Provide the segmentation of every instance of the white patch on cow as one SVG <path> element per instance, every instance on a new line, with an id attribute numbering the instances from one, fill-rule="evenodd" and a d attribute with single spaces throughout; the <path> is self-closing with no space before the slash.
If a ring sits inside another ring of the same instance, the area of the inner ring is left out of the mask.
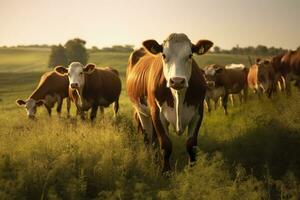
<path id="1" fill-rule="evenodd" d="M 224 67 L 227 69 L 244 69 L 245 67 L 245 65 L 243 64 L 233 64 L 235 63 L 227 65 Z"/>
<path id="2" fill-rule="evenodd" d="M 70 85 L 74 84 L 78 84 L 79 89 L 80 88 L 83 88 L 85 80 L 84 81 L 83 65 L 81 63 L 77 62 L 73 62 L 69 65 L 68 70 L 69 83 Z"/>
<path id="3" fill-rule="evenodd" d="M 153 129 L 153 125 L 151 117 L 149 108 L 146 106 L 140 103 L 138 104 L 134 104 L 133 106 L 135 109 L 137 113 L 141 124 L 143 129 L 144 129 L 147 135 L 150 136 L 152 135 Z M 148 137 L 150 138 L 152 137 Z"/>
<path id="4" fill-rule="evenodd" d="M 160 112 L 167 122 L 168 122 L 176 129 L 178 129 L 176 127 L 178 124 L 178 119 L 181 123 L 181 129 L 180 131 L 176 130 L 178 134 L 179 133 L 180 134 L 184 132 L 185 128 L 188 126 L 192 119 L 195 114 L 197 108 L 194 106 L 188 106 L 185 104 L 182 105 L 181 110 L 181 114 L 178 116 L 175 108 L 168 106 L 168 105 L 165 101 L 160 107 Z M 162 123 L 165 124 L 164 126 L 166 126 L 166 124 L 167 123 Z"/>
<path id="5" fill-rule="evenodd" d="M 25 106 L 27 113 L 28 116 L 31 117 L 35 117 L 37 107 L 36 102 L 37 101 L 33 99 L 29 99 L 28 101 L 27 99 Z"/>
<path id="6" fill-rule="evenodd" d="M 188 82 L 191 76 L 192 68 L 192 60 L 190 56 L 191 54 L 192 56 L 191 44 L 190 40 L 186 37 L 185 39 L 182 35 L 178 34 L 180 36 L 175 36 L 178 37 L 183 37 L 179 40 L 173 40 L 175 39 L 166 40 L 163 45 L 163 54 L 165 55 L 165 59 L 163 59 L 163 72 L 167 82 L 167 87 L 170 87 L 170 82 L 171 78 L 180 77 L 178 78 L 183 78 L 185 81 L 185 87 L 188 87 Z"/>
<path id="7" fill-rule="evenodd" d="M 217 71 L 213 68 L 215 67 L 210 67 L 212 66 L 208 67 L 205 69 L 205 75 L 214 76 L 216 72 Z"/>

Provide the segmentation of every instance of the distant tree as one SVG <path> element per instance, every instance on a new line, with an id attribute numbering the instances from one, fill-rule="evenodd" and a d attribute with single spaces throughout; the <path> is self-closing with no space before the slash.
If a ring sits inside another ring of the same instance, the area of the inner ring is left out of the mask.
<path id="1" fill-rule="evenodd" d="M 92 46 L 90 52 L 95 52 L 99 51 L 99 48 L 96 46 Z"/>
<path id="2" fill-rule="evenodd" d="M 74 38 L 76 39 L 69 40 L 65 45 L 66 53 L 68 60 L 68 64 L 75 61 L 80 62 L 84 65 L 87 64 L 88 59 L 88 55 L 87 51 L 85 47 L 86 41 L 83 40 L 79 38 Z"/>
<path id="3" fill-rule="evenodd" d="M 268 48 L 266 46 L 262 45 L 258 45 L 256 48 L 256 53 L 260 55 L 267 55 L 268 53 Z"/>
<path id="4" fill-rule="evenodd" d="M 53 45 L 51 48 L 51 51 L 49 59 L 48 66 L 50 68 L 52 68 L 59 65 L 66 67 L 68 63 L 68 60 L 65 52 L 65 48 L 61 45 L 55 46 L 57 45 Z"/>
<path id="5" fill-rule="evenodd" d="M 214 46 L 213 50 L 214 48 L 214 53 L 220 53 L 221 52 L 221 48 L 218 46 Z"/>
<path id="6" fill-rule="evenodd" d="M 297 49 L 297 51 L 300 51 L 300 45 Z"/>

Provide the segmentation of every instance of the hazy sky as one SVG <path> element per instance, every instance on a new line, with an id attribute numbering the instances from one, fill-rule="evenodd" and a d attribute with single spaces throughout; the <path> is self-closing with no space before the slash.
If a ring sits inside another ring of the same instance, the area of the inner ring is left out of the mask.
<path id="1" fill-rule="evenodd" d="M 300 0 L 148 0 L 48 0 L 0 0 L 0 45 L 33 44 L 63 44 L 70 38 L 79 37 L 85 39 L 89 47 L 95 45 L 99 47 L 110 46 L 116 44 L 129 44 L 140 45 L 143 40 L 153 38 L 161 42 L 170 32 L 185 32 L 193 42 L 204 38 L 212 40 L 217 45 L 227 49 L 238 44 L 244 46 L 263 44 L 269 46 L 281 47 L 294 49 L 300 45 Z"/>

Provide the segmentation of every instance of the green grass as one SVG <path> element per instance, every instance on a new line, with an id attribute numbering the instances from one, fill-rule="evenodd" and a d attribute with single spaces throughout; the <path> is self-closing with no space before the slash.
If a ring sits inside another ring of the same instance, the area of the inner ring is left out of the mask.
<path id="1" fill-rule="evenodd" d="M 198 142 L 198 160 L 193 168 L 187 167 L 187 155 L 184 148 L 185 136 L 170 135 L 173 142 L 173 152 L 171 160 L 173 169 L 167 178 L 161 175 L 157 156 L 159 151 L 144 147 L 142 136 L 136 134 L 135 125 L 132 119 L 132 107 L 123 88 L 120 103 L 120 114 L 116 123 L 114 122 L 112 108 L 106 109 L 104 117 L 99 115 L 94 125 L 75 119 L 75 109 L 72 105 L 72 119 L 67 119 L 65 106 L 63 110 L 63 118 L 58 118 L 55 113 L 50 119 L 44 108 L 38 109 L 36 122 L 27 120 L 25 111 L 14 104 L 16 98 L 26 98 L 32 91 L 38 82 L 41 73 L 47 70 L 46 65 L 49 52 L 36 49 L 0 49 L 0 73 L 0 199 L 191 199 L 292 199 L 299 199 L 300 185 L 300 93 L 294 89 L 292 98 L 287 98 L 281 93 L 271 100 L 263 97 L 259 102 L 254 95 L 246 104 L 229 107 L 229 115 L 225 116 L 221 108 L 209 114 L 205 112 Z M 120 70 L 123 81 L 128 55 L 125 53 L 96 53 L 90 55 L 90 61 L 100 66 L 113 66 Z M 211 54 L 195 58 L 200 64 L 222 63 L 241 62 L 247 64 L 247 56 L 219 55 Z"/>

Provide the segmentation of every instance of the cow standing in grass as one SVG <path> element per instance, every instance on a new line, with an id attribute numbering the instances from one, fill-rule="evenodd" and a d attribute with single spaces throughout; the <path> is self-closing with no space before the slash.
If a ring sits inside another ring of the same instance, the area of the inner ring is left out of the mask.
<path id="1" fill-rule="evenodd" d="M 170 166 L 169 159 L 172 152 L 172 144 L 168 136 L 169 128 L 169 123 L 174 127 L 178 135 L 182 134 L 188 126 L 188 138 L 186 142 L 186 148 L 189 155 L 189 159 L 190 163 L 194 162 L 196 154 L 194 148 L 197 144 L 197 139 L 198 133 L 203 117 L 203 103 L 205 95 L 206 85 L 203 73 L 193 58 L 194 53 L 201 55 L 206 53 L 211 47 L 213 43 L 207 40 L 199 40 L 195 46 L 185 34 L 179 34 L 173 33 L 161 44 L 154 40 L 148 40 L 143 42 L 143 48 L 135 51 L 130 55 L 127 71 L 127 92 L 136 112 L 142 128 L 153 142 L 157 137 L 162 151 L 163 165 L 163 171 L 170 171 Z"/>
<path id="2" fill-rule="evenodd" d="M 68 87 L 69 83 L 68 76 L 61 76 L 54 72 L 55 71 L 50 71 L 43 74 L 37 87 L 34 91 L 28 98 L 27 100 L 22 100 L 20 99 L 16 100 L 17 105 L 25 107 L 27 112 L 28 117 L 32 119 L 35 118 L 36 112 L 38 106 L 44 105 L 48 112 L 49 116 L 51 116 L 51 112 L 54 105 L 57 101 L 57 112 L 60 116 L 63 100 L 65 98 L 67 98 L 67 111 L 69 117 L 70 109 L 70 100 L 68 97 Z"/>
<path id="3" fill-rule="evenodd" d="M 85 66 L 78 62 L 72 62 L 67 69 L 62 67 L 56 67 L 55 70 L 58 74 L 65 75 L 67 74 L 69 78 L 69 94 L 72 100 L 75 104 L 80 115 L 82 119 L 85 119 L 85 111 L 87 111 L 91 108 L 90 118 L 93 122 L 97 114 L 98 107 L 107 107 L 114 102 L 114 113 L 117 114 L 119 107 L 119 98 L 121 91 L 121 81 L 119 77 L 118 73 L 115 69 L 109 68 L 98 68 L 93 64 L 89 64 Z"/>
<path id="4" fill-rule="evenodd" d="M 208 90 L 206 96 L 208 105 L 208 109 L 211 109 L 209 104 L 210 98 L 214 99 L 215 103 L 222 96 L 222 105 L 224 109 L 225 114 L 228 115 L 227 106 L 228 98 L 230 94 L 239 94 L 241 102 L 246 101 L 247 97 L 248 88 L 247 81 L 247 77 L 248 69 L 243 66 L 238 65 L 227 67 L 221 65 L 213 64 L 205 67 L 205 75 L 208 87 Z"/>

